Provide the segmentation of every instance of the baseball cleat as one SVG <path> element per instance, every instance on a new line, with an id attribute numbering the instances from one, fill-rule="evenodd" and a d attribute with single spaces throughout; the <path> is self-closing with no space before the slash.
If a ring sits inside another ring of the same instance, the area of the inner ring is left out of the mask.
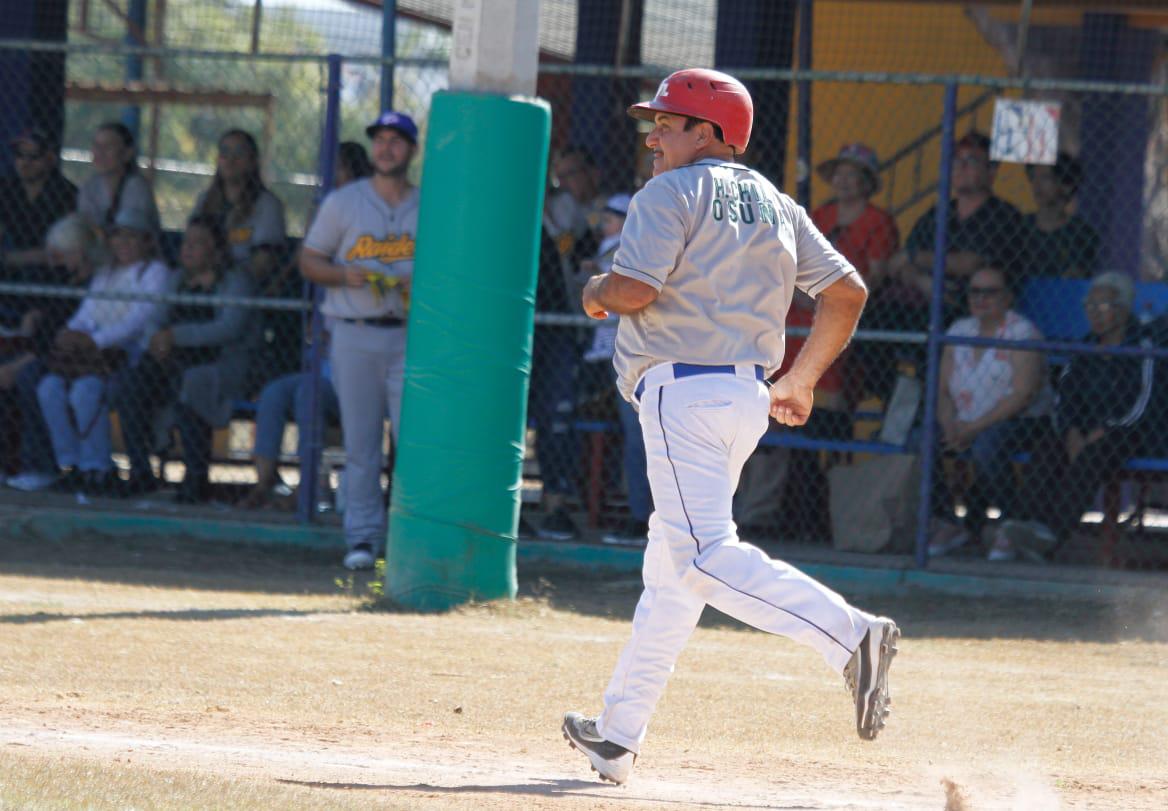
<path id="1" fill-rule="evenodd" d="M 877 618 L 872 624 L 844 670 L 845 684 L 855 700 L 857 731 L 861 739 L 873 740 L 884 727 L 890 711 L 891 699 L 888 686 L 888 668 L 896 652 L 900 632 L 893 620 L 886 618 Z"/>
<path id="2" fill-rule="evenodd" d="M 562 727 L 563 735 L 573 749 L 577 749 L 588 756 L 593 771 L 597 772 L 600 778 L 619 785 L 626 782 L 635 762 L 636 754 L 620 745 L 605 740 L 597 731 L 596 719 L 588 718 L 577 712 L 567 712 L 564 717 Z"/>

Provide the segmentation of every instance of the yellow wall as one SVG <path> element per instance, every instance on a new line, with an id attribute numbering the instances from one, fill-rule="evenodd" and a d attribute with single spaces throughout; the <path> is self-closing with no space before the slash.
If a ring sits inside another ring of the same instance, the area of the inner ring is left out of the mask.
<path id="1" fill-rule="evenodd" d="M 960 6 L 821 0 L 814 8 L 813 69 L 831 71 L 876 71 L 898 73 L 1009 75 L 1001 54 L 987 44 Z M 873 146 L 882 160 L 941 121 L 944 90 L 938 85 L 904 85 L 815 82 L 812 91 L 812 166 L 832 157 L 841 145 L 859 140 Z M 998 193 L 1025 209 L 1032 208 L 1021 167 L 1003 165 L 997 186 Z M 903 162 L 894 181 L 873 199 L 877 204 L 888 208 L 909 198 L 914 186 L 912 162 Z M 925 186 L 936 182 L 940 143 L 936 139 L 921 155 L 920 180 Z M 968 116 L 957 123 L 958 135 L 974 127 L 989 133 L 993 107 L 991 99 L 972 120 Z M 899 219 L 903 240 L 914 221 L 935 201 L 930 197 L 907 210 Z M 794 116 L 790 132 L 788 190 L 794 191 L 797 126 Z M 812 206 L 830 198 L 830 188 L 813 171 Z M 959 108 L 983 92 L 982 88 L 969 87 L 958 90 Z M 792 110 L 797 112 L 795 91 L 792 87 Z"/>

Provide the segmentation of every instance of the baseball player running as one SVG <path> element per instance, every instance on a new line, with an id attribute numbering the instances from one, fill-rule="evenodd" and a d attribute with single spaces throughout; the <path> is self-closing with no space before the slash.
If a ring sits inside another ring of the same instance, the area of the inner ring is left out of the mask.
<path id="1" fill-rule="evenodd" d="M 652 101 L 631 106 L 629 114 L 655 124 L 645 143 L 653 152 L 653 178 L 634 196 L 611 272 L 591 277 L 583 292 L 583 308 L 592 318 L 621 315 L 614 359 L 621 394 L 638 406 L 654 506 L 643 567 L 644 590 L 636 607 L 631 637 L 619 657 L 596 719 L 569 711 L 561 728 L 572 747 L 581 750 L 604 780 L 625 783 L 645 737 L 648 721 L 671 673 L 706 604 L 762 630 L 782 635 L 814 648 L 844 679 L 854 698 L 857 731 L 862 739 L 875 739 L 889 712 L 888 668 L 900 633 L 892 620 L 861 611 L 818 582 L 738 538 L 730 504 L 744 463 L 767 428 L 768 413 L 785 426 L 804 425 L 811 411 L 815 382 L 850 340 L 868 294 L 858 274 L 814 226 L 806 212 L 760 174 L 733 160 L 748 145 L 754 109 L 746 87 L 728 74 L 692 68 L 670 75 Z M 785 318 L 795 286 L 818 300 L 815 324 L 789 372 L 768 390 L 764 381 L 783 361 Z"/>
<path id="2" fill-rule="evenodd" d="M 339 403 L 346 460 L 344 477 L 345 499 L 344 532 L 348 550 L 343 563 L 349 569 L 371 569 L 386 537 L 386 513 L 381 484 L 384 418 L 390 416 L 393 441 L 397 442 L 406 349 L 406 305 L 415 252 L 419 193 L 405 175 L 416 151 L 417 127 L 409 115 L 386 111 L 365 130 L 371 141 L 373 176 L 349 184 L 327 195 L 303 243 L 300 264 L 302 275 L 327 289 L 321 311 L 333 322 L 330 352 L 333 381 Z"/>

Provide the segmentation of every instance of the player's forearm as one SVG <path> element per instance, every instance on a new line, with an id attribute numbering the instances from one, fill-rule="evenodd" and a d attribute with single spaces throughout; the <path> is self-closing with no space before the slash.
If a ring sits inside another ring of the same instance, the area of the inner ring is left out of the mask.
<path id="1" fill-rule="evenodd" d="M 649 285 L 626 276 L 609 272 L 592 277 L 586 285 L 585 298 L 589 296 L 607 312 L 622 315 L 629 315 L 639 312 L 657 299 L 659 292 Z"/>
<path id="2" fill-rule="evenodd" d="M 316 284 L 327 286 L 341 286 L 346 284 L 346 271 L 344 267 L 335 264 L 322 254 L 306 250 L 302 250 L 299 262 L 301 274 L 308 280 Z"/>
<path id="3" fill-rule="evenodd" d="M 847 345 L 854 333 L 867 298 L 867 290 L 858 274 L 851 273 L 838 280 L 820 294 L 815 316 L 808 338 L 786 376 L 801 384 L 814 387 L 822 375 Z"/>

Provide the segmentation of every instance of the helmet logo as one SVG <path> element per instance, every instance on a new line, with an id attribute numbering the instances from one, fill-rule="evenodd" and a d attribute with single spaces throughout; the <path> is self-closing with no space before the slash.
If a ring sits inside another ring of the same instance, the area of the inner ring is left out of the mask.
<path id="1" fill-rule="evenodd" d="M 668 94 L 669 88 L 669 84 L 668 79 L 663 80 L 659 86 L 656 96 L 659 98 L 665 98 Z"/>

